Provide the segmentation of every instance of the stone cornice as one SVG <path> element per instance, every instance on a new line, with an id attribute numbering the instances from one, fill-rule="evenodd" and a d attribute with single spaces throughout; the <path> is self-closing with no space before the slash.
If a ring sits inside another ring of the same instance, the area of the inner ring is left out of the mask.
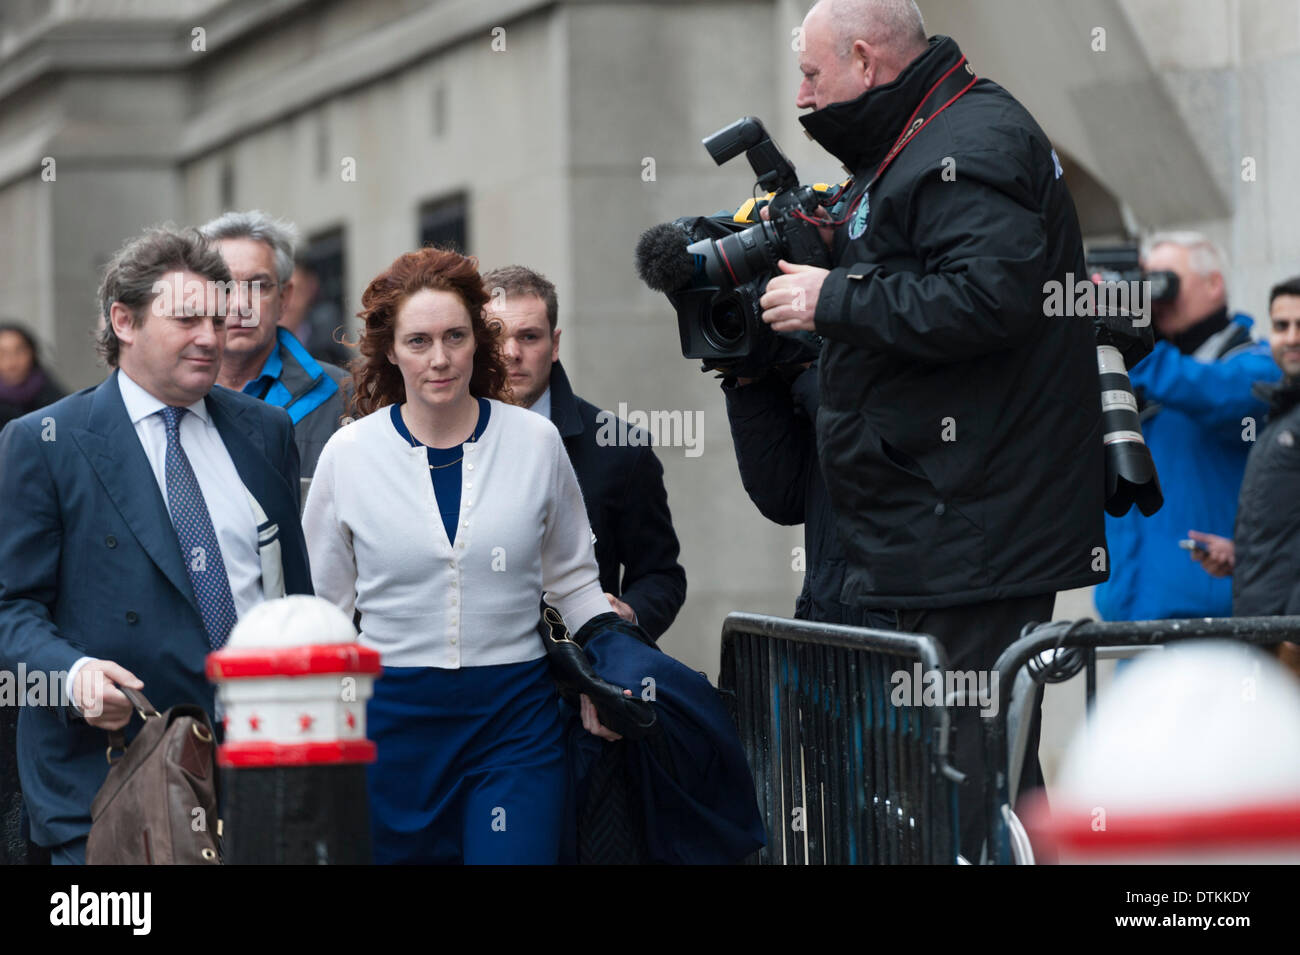
<path id="1" fill-rule="evenodd" d="M 63 110 L 53 109 L 58 119 L 8 136 L 0 149 L 0 186 L 37 169 L 43 156 L 71 150 L 84 157 L 127 159 L 138 150 L 140 159 L 181 163 L 229 142 L 232 129 L 248 135 L 331 97 L 362 86 L 465 39 L 481 35 L 487 43 L 491 28 L 556 4 L 556 0 L 447 0 L 364 33 L 354 42 L 340 44 L 307 61 L 287 65 L 252 98 L 223 99 L 188 117 L 180 131 L 161 151 L 156 140 L 144 148 L 130 127 L 114 128 L 90 144 L 64 129 Z M 188 72 L 251 32 L 304 15 L 314 0 L 233 0 L 202 15 L 163 20 L 98 21 L 82 20 L 59 21 L 29 32 L 0 64 L 0 115 L 7 99 L 27 95 L 44 80 L 76 75 L 153 73 L 162 81 L 185 82 Z M 191 51 L 191 31 L 196 25 L 205 28 L 206 53 Z M 65 93 L 56 87 L 50 94 L 56 103 Z"/>

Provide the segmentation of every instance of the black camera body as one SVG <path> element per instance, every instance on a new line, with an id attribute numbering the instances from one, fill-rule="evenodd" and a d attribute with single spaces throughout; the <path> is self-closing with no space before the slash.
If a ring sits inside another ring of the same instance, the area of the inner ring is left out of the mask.
<path id="1" fill-rule="evenodd" d="M 718 165 L 724 165 L 743 150 L 757 177 L 757 187 L 775 194 L 767 204 L 768 219 L 720 240 L 705 238 L 688 246 L 688 253 L 702 258 L 702 268 L 710 280 L 724 290 L 776 275 L 779 260 L 830 268 L 829 254 L 812 219 L 821 205 L 819 193 L 811 187 L 800 184 L 793 166 L 767 134 L 761 122 L 753 117 L 745 117 L 704 139 L 703 144 Z"/>
<path id="2" fill-rule="evenodd" d="M 829 253 L 813 220 L 822 204 L 822 192 L 799 183 L 794 167 L 773 142 L 758 119 L 745 117 L 706 138 L 702 143 L 719 166 L 744 152 L 755 172 L 759 188 L 774 195 L 766 202 L 768 220 L 738 220 L 736 216 L 686 217 L 648 231 L 637 246 L 638 269 L 647 286 L 665 292 L 676 310 L 683 357 L 702 360 L 705 366 L 741 376 L 758 376 L 774 365 L 815 360 L 821 344 L 815 335 L 774 333 L 762 320 L 759 302 L 770 279 L 779 273 L 779 260 L 830 268 Z M 755 219 L 761 205 L 753 207 Z"/>

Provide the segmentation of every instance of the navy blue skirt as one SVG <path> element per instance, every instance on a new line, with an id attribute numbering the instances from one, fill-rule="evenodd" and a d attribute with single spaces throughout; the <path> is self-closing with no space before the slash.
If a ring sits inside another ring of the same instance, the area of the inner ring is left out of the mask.
<path id="1" fill-rule="evenodd" d="M 554 864 L 558 859 L 567 790 L 562 720 L 558 696 L 545 657 L 525 663 L 455 669 L 385 667 L 367 707 L 368 734 L 377 746 L 377 761 L 367 770 L 375 864 Z"/>

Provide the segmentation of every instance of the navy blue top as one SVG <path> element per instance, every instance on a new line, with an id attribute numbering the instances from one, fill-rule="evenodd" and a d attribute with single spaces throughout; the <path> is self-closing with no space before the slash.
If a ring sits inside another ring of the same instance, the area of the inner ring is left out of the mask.
<path id="1" fill-rule="evenodd" d="M 464 443 L 447 449 L 436 449 L 425 445 L 436 499 L 449 542 L 454 544 L 456 533 L 461 493 L 461 464 L 464 453 Z M 479 396 L 478 400 L 479 418 L 470 441 L 479 441 L 486 427 L 491 413 L 489 400 Z M 413 447 L 422 446 L 409 432 L 402 418 L 399 405 L 391 405 L 391 419 L 398 433 Z"/>

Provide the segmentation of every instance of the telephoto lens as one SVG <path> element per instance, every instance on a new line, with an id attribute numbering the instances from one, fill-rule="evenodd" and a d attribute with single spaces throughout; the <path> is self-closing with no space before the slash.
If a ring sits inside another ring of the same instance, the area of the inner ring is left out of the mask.
<path id="1" fill-rule="evenodd" d="M 1163 498 L 1155 465 L 1141 432 L 1137 399 L 1133 392 L 1125 363 L 1119 349 L 1112 345 L 1097 345 L 1100 380 L 1106 469 L 1106 512 L 1115 517 L 1124 516 L 1135 503 L 1143 515 L 1151 516 L 1163 505 Z"/>

